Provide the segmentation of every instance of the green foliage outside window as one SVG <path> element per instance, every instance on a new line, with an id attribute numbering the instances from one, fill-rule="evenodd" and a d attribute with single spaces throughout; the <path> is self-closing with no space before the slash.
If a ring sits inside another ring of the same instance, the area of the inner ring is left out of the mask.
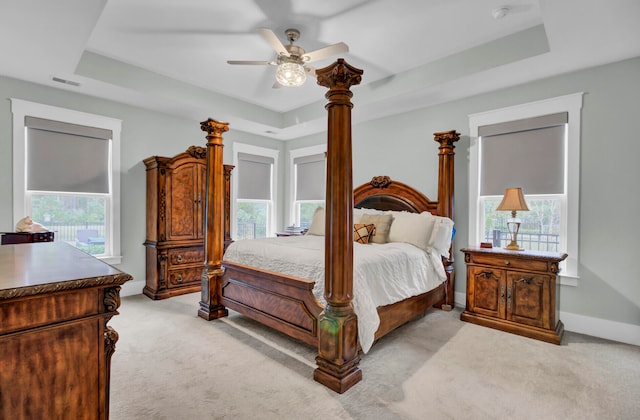
<path id="1" fill-rule="evenodd" d="M 67 242 L 92 255 L 100 255 L 105 253 L 106 203 L 106 199 L 100 196 L 57 194 L 31 193 L 31 219 L 42 224 L 48 229 L 55 232 L 55 240 Z M 79 239 L 79 232 L 89 230 L 94 232 L 92 240 L 99 243 L 83 242 Z"/>
<path id="2" fill-rule="evenodd" d="M 96 224 L 105 222 L 105 201 L 102 197 L 88 196 L 70 196 L 64 195 L 32 194 L 32 212 L 31 216 L 33 220 L 45 224 L 48 222 L 65 223 L 72 224 L 87 223 Z"/>

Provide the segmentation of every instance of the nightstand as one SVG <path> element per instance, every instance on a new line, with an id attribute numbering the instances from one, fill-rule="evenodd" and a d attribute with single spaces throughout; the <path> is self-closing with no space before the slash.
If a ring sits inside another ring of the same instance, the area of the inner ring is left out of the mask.
<path id="1" fill-rule="evenodd" d="M 567 253 L 535 251 L 510 251 L 499 248 L 463 248 L 467 270 L 466 310 L 461 314 L 461 320 L 560 345 L 565 327 L 559 319 L 559 285 L 557 277 L 560 262 L 567 258 Z"/>

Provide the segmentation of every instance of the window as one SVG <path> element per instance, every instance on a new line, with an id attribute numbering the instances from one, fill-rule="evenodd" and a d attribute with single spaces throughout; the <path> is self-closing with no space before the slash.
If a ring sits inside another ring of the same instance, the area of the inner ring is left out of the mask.
<path id="1" fill-rule="evenodd" d="M 12 99 L 14 155 L 14 223 L 27 215 L 56 233 L 55 241 L 65 241 L 112 264 L 120 264 L 119 175 L 119 152 L 121 121 L 105 117 L 16 99 Z"/>
<path id="2" fill-rule="evenodd" d="M 578 236 L 580 113 L 582 102 L 582 92 L 537 102 L 470 115 L 471 146 L 470 151 L 470 243 L 491 242 L 496 246 L 505 246 L 507 241 L 506 222 L 510 214 L 495 211 L 506 187 L 522 187 L 530 211 L 517 213 L 522 222 L 517 242 L 526 249 L 568 252 L 569 256 L 561 266 L 562 284 L 577 285 L 578 247 Z"/>
<path id="3" fill-rule="evenodd" d="M 295 226 L 306 228 L 310 226 L 312 218 L 316 208 L 325 206 L 325 187 L 326 177 L 325 173 L 326 161 L 324 152 L 326 145 L 312 147 L 294 150 L 290 152 L 290 163 L 291 183 L 290 188 L 292 200 L 291 215 L 291 223 Z"/>
<path id="4" fill-rule="evenodd" d="M 279 151 L 264 148 L 234 143 L 235 177 L 231 177 L 233 181 L 233 201 L 236 205 L 233 210 L 232 237 L 237 240 L 242 239 L 251 239 L 270 236 L 274 236 L 275 226 L 275 193 L 276 163 Z"/>

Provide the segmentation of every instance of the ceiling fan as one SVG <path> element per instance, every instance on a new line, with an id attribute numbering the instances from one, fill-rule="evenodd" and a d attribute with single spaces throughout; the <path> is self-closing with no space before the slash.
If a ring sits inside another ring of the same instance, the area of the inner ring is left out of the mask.
<path id="1" fill-rule="evenodd" d="M 296 29 L 287 29 L 285 33 L 290 45 L 283 45 L 273 31 L 266 28 L 259 29 L 261 35 L 271 46 L 276 51 L 277 55 L 276 59 L 271 61 L 256 61 L 228 60 L 227 63 L 235 65 L 270 65 L 277 66 L 276 75 L 276 83 L 274 87 L 286 86 L 290 87 L 297 86 L 301 86 L 305 82 L 307 73 L 315 76 L 315 69 L 307 64 L 308 63 L 326 58 L 331 56 L 349 51 L 348 46 L 342 42 L 330 45 L 307 53 L 303 48 L 293 43 L 300 37 L 300 32 Z"/>

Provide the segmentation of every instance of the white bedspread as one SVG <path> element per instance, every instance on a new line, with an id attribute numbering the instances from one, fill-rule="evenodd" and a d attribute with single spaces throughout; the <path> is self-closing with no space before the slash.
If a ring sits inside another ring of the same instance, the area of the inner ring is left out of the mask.
<path id="1" fill-rule="evenodd" d="M 353 306 L 358 319 L 358 333 L 362 350 L 366 353 L 370 348 L 379 325 L 377 307 L 387 305 L 433 289 L 443 282 L 443 270 L 438 258 L 433 258 L 422 250 L 410 244 L 404 243 L 370 244 L 365 245 L 354 242 L 354 257 Z M 225 260 L 315 281 L 314 293 L 317 299 L 324 305 L 324 250 L 325 240 L 324 236 L 305 235 L 307 236 L 270 238 L 236 241 L 230 245 L 224 256 Z M 433 261 L 438 262 L 439 266 L 434 267 Z"/>

